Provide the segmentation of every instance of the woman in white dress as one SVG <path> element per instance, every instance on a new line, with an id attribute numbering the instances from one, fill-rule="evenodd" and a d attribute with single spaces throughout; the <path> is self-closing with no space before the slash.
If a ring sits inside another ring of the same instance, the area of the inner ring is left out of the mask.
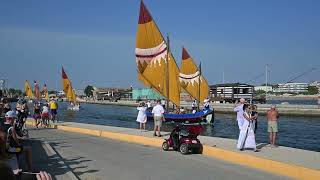
<path id="1" fill-rule="evenodd" d="M 146 129 L 146 125 L 145 125 L 147 121 L 147 114 L 146 116 L 147 107 L 146 107 L 144 102 L 142 102 L 137 109 L 139 111 L 138 114 L 137 119 L 136 121 L 140 123 L 140 128 L 141 132 L 143 128 L 144 132 Z"/>
<path id="2" fill-rule="evenodd" d="M 239 137 L 237 145 L 237 147 L 239 150 L 243 150 L 247 148 L 252 149 L 256 152 L 258 151 L 256 148 L 256 143 L 255 139 L 254 126 L 249 107 L 246 103 L 243 107 L 244 113 L 244 122 L 240 130 Z"/>

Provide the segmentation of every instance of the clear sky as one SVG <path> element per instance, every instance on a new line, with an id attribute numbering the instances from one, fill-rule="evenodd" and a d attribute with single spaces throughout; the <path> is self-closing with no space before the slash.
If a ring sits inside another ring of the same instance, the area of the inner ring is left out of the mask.
<path id="1" fill-rule="evenodd" d="M 101 87 L 129 87 L 132 83 L 133 87 L 143 87 L 136 79 L 136 67 L 134 50 L 140 0 L 24 0 L 0 0 L 0 78 L 8 79 L 8 86 L 23 89 L 24 80 L 46 82 L 49 89 L 61 88 L 61 66 L 63 65 L 75 88 L 83 88 L 89 84 Z M 320 69 L 320 0 L 198 0 L 144 0 L 145 3 L 163 34 L 170 34 L 172 52 L 179 65 L 181 61 L 181 47 L 185 46 L 197 63 L 202 62 L 203 72 L 210 84 L 221 83 L 223 70 L 225 73 L 225 82 L 245 82 L 264 72 L 266 63 L 270 65 L 270 82 L 286 82 L 291 78 L 315 67 Z M 296 80 L 300 82 L 316 80 L 320 80 L 320 70 L 318 69 Z M 264 76 L 251 83 L 258 84 L 264 83 Z"/>

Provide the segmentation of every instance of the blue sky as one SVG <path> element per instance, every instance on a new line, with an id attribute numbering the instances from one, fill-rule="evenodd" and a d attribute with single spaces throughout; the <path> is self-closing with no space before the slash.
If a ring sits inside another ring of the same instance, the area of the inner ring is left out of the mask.
<path id="1" fill-rule="evenodd" d="M 296 80 L 297 82 L 320 80 L 320 2 L 316 0 L 241 0 L 203 0 L 199 1 L 173 0 L 144 0 L 145 3 L 163 34 L 169 33 L 171 41 L 171 49 L 179 65 L 181 61 L 181 47 L 185 46 L 197 63 L 202 62 L 203 72 L 210 84 L 221 83 L 223 70 L 225 74 L 225 82 L 245 82 L 265 71 L 265 65 L 269 63 L 271 83 L 284 82 L 297 75 L 314 67 L 319 68 Z M 0 2 L 0 78 L 8 79 L 8 86 L 22 89 L 24 80 L 46 82 L 49 89 L 61 88 L 61 65 L 63 65 L 75 88 L 83 88 L 89 84 L 102 87 L 129 87 L 132 83 L 133 87 L 143 87 L 136 79 L 136 70 L 134 50 L 140 0 L 98 0 L 94 1 L 84 0 L 53 1 L 45 0 L 30 0 L 24 1 L 10 0 Z M 264 76 L 251 83 L 258 84 L 264 83 Z"/>

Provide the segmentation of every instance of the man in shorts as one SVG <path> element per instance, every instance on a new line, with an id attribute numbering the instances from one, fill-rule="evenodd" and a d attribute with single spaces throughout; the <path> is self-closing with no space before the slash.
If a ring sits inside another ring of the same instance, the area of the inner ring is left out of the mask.
<path id="1" fill-rule="evenodd" d="M 278 122 L 279 114 L 277 110 L 275 105 L 273 105 L 270 110 L 267 111 L 267 115 L 268 125 L 269 138 L 270 146 L 272 147 L 276 147 L 276 146 L 275 142 L 278 131 Z"/>
<path id="2" fill-rule="evenodd" d="M 52 122 L 54 122 L 56 120 L 58 105 L 56 101 L 55 102 L 54 98 L 51 98 L 50 103 L 49 101 L 49 105 L 51 117 Z"/>
<path id="3" fill-rule="evenodd" d="M 157 100 L 157 102 L 156 106 L 153 107 L 152 112 L 154 120 L 154 136 L 156 136 L 161 137 L 160 130 L 162 123 L 163 119 L 164 121 L 164 115 L 163 117 L 164 111 L 164 109 L 162 105 L 161 106 L 161 101 L 159 100 Z M 158 132 L 158 135 L 155 133 Z"/>

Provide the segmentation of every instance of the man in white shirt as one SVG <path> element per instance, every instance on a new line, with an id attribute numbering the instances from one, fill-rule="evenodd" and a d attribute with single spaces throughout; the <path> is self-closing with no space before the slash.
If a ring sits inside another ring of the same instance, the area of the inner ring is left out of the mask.
<path id="1" fill-rule="evenodd" d="M 235 105 L 237 106 L 234 108 L 234 112 L 237 112 L 237 119 L 239 130 L 240 130 L 243 124 L 244 120 L 244 115 L 243 117 L 244 112 L 243 110 L 243 106 L 245 102 L 245 100 L 246 99 L 242 98 L 240 99 L 240 103 Z"/>
<path id="2" fill-rule="evenodd" d="M 158 131 L 158 137 L 161 137 L 160 130 L 161 124 L 162 126 L 162 122 L 164 119 L 164 115 L 163 117 L 164 112 L 165 112 L 160 100 L 157 100 L 157 102 L 156 106 L 153 107 L 152 112 L 154 120 L 154 136 L 157 136 L 156 131 Z"/>

